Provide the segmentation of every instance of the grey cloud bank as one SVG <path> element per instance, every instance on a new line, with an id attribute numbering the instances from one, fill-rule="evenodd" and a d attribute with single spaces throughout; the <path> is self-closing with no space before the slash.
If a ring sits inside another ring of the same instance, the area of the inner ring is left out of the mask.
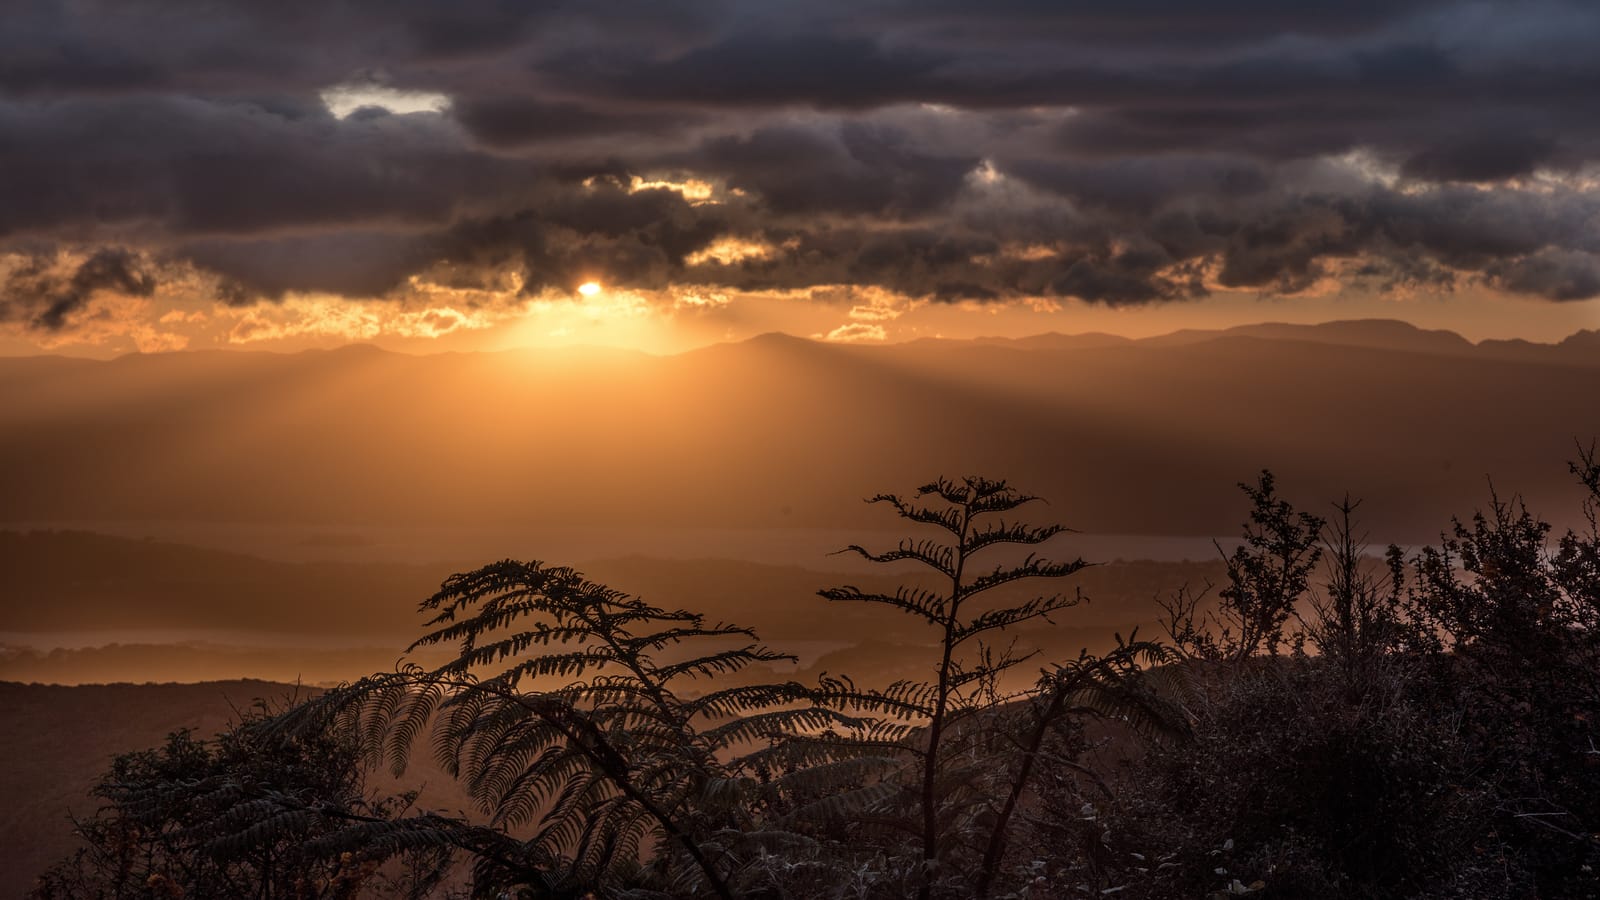
<path id="1" fill-rule="evenodd" d="M 0 34 L 0 251 L 40 260 L 68 248 L 84 261 L 53 276 L 24 264 L 0 284 L 0 318 L 60 330 L 95 289 L 149 293 L 154 272 L 187 266 L 214 278 L 219 299 L 246 303 L 299 291 L 383 297 L 414 276 L 470 286 L 514 271 L 525 293 L 569 288 L 592 271 L 621 286 L 780 289 L 853 282 L 944 301 L 1066 296 L 1114 305 L 1192 299 L 1222 287 L 1294 294 L 1332 273 L 1375 286 L 1445 289 L 1464 280 L 1560 302 L 1600 296 L 1600 120 L 1591 101 L 1600 87 L 1600 10 L 1588 4 L 1463 2 L 1014 2 L 993 3 L 346 3 L 10 2 Z M 338 117 L 321 100 L 330 86 L 366 83 L 445 96 L 442 110 L 397 114 L 372 106 Z M 641 184 L 659 180 L 710 184 L 709 198 Z M 734 258 L 705 252 L 730 239 L 758 249 Z"/>

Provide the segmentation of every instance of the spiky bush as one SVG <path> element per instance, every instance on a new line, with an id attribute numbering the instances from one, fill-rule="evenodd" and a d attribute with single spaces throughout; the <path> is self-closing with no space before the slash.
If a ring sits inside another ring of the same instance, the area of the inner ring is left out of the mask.
<path id="1" fill-rule="evenodd" d="M 1192 593 L 1174 604 L 1174 635 L 1189 653 L 1191 738 L 1180 747 L 1155 748 L 1101 796 L 1050 790 L 1041 830 L 1086 846 L 1057 861 L 1076 887 L 1144 898 L 1191 896 L 1505 898 L 1594 896 L 1600 889 L 1600 813 L 1596 722 L 1600 722 L 1600 632 L 1597 628 L 1600 475 L 1591 450 L 1572 466 L 1588 493 L 1582 507 L 1587 530 L 1567 532 L 1551 549 L 1548 527 L 1517 502 L 1498 499 L 1410 559 L 1391 546 L 1385 567 L 1364 556 L 1347 499 L 1323 537 L 1327 567 L 1319 580 L 1258 579 L 1259 572 L 1292 571 L 1283 561 L 1309 558 L 1307 529 L 1266 528 L 1284 539 L 1245 543 L 1240 553 L 1268 557 L 1231 566 L 1219 613 L 1198 613 Z M 1238 598 L 1275 596 L 1237 580 L 1296 585 L 1264 607 L 1286 610 L 1259 640 L 1240 639 Z M 1307 520 L 1266 491 L 1255 490 L 1250 527 Z M 1103 861 L 1096 872 L 1069 871 L 1092 856 Z"/>

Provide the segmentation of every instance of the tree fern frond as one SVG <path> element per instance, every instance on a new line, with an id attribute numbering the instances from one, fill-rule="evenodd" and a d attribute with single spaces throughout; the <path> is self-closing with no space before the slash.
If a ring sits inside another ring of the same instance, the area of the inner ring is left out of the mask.
<path id="1" fill-rule="evenodd" d="M 729 748 L 759 740 L 796 734 L 817 733 L 832 727 L 851 727 L 860 721 L 829 709 L 818 706 L 802 706 L 793 708 L 766 711 L 735 718 L 702 732 L 701 737 L 710 746 L 717 749 Z"/>
<path id="2" fill-rule="evenodd" d="M 797 658 L 791 654 L 783 653 L 758 645 L 752 645 L 747 647 L 716 652 L 656 668 L 653 674 L 660 682 L 664 683 L 681 676 L 708 676 L 731 673 L 756 663 L 793 661 Z"/>
<path id="3" fill-rule="evenodd" d="M 1008 567 L 998 566 L 988 574 L 973 579 L 961 587 L 955 594 L 959 599 L 965 600 L 1003 585 L 1029 578 L 1056 578 L 1070 576 L 1091 565 L 1081 558 L 1067 562 L 1052 562 L 1029 555 L 1021 564 Z"/>
<path id="4" fill-rule="evenodd" d="M 908 795 L 908 788 L 899 781 L 886 780 L 857 788 L 830 792 L 790 813 L 790 819 L 800 822 L 836 822 L 871 811 L 875 811 L 888 801 Z"/>
<path id="5" fill-rule="evenodd" d="M 961 522 L 959 512 L 954 510 L 919 506 L 908 502 L 899 496 L 891 494 L 880 494 L 868 499 L 868 503 L 886 503 L 893 507 L 898 515 L 910 521 L 938 526 L 953 534 L 959 534 L 961 530 Z M 916 495 L 920 497 L 929 492 L 926 486 Z"/>
<path id="6" fill-rule="evenodd" d="M 954 576 L 955 552 L 950 546 L 931 540 L 904 539 L 895 549 L 882 552 L 872 552 L 857 544 L 848 545 L 842 552 L 853 552 L 869 561 L 877 563 L 890 563 L 904 561 L 917 562 L 948 578 Z"/>
<path id="7" fill-rule="evenodd" d="M 980 614 L 953 630 L 952 637 L 956 645 L 990 631 L 1006 629 L 1034 619 L 1048 619 L 1051 614 L 1079 605 L 1082 601 L 1081 596 L 1055 595 L 1037 598 L 1015 606 L 990 610 Z"/>
<path id="8" fill-rule="evenodd" d="M 1041 544 L 1060 534 L 1071 532 L 1065 525 L 1051 524 L 1043 526 L 1032 526 L 1022 523 L 1009 523 L 1001 522 L 974 530 L 967 542 L 968 552 L 974 553 L 987 547 L 1000 544 L 1010 544 L 1033 545 Z"/>
<path id="9" fill-rule="evenodd" d="M 933 592 L 907 588 L 902 588 L 892 595 L 874 592 L 864 592 L 852 585 L 820 590 L 819 595 L 832 602 L 863 602 L 887 605 L 915 615 L 930 624 L 942 624 L 947 614 L 948 600 Z"/>
<path id="10" fill-rule="evenodd" d="M 807 700 L 812 696 L 812 689 L 797 682 L 769 684 L 741 685 L 720 689 L 683 701 L 683 709 L 689 717 L 702 716 L 711 719 L 719 719 Z"/>

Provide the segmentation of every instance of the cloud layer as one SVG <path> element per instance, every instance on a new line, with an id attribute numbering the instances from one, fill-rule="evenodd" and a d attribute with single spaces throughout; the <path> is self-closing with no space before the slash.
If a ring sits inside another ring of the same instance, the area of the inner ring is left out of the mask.
<path id="1" fill-rule="evenodd" d="M 43 332 L 65 330 L 97 291 L 149 296 L 167 272 L 203 280 L 221 301 L 244 305 L 310 291 L 364 300 L 402 295 L 419 283 L 535 295 L 597 277 L 627 289 L 783 290 L 852 283 L 934 302 L 1069 298 L 1116 305 L 1190 299 L 1228 288 L 1295 294 L 1332 280 L 1387 289 L 1443 290 L 1466 282 L 1559 302 L 1600 297 L 1600 54 L 1600 9 L 1582 3 L 1339 0 L 892 2 L 726 2 L 567 4 L 372 2 L 39 2 L 14 4 L 0 35 L 0 249 L 14 260 L 0 288 L 0 320 Z"/>

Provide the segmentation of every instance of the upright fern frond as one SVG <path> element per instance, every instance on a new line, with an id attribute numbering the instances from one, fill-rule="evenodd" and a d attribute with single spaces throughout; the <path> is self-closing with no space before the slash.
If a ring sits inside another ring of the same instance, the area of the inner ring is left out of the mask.
<path id="1" fill-rule="evenodd" d="M 934 630 L 940 655 L 927 682 L 902 682 L 881 690 L 860 690 L 844 680 L 821 684 L 818 703 L 865 717 L 864 723 L 839 735 L 836 743 L 901 760 L 904 769 L 896 777 L 902 789 L 873 785 L 879 808 L 864 811 L 865 817 L 915 838 L 924 864 L 918 896 L 930 898 L 936 883 L 949 881 L 952 868 L 965 854 L 975 864 L 1004 847 L 1010 811 L 997 819 L 992 797 L 1019 794 L 1029 779 L 1031 764 L 1010 768 L 999 761 L 1012 757 L 1012 746 L 1001 747 L 1038 697 L 1051 694 L 1047 687 L 1017 692 L 1005 683 L 1005 675 L 1031 656 L 989 642 L 995 634 L 1035 620 L 1049 622 L 1052 615 L 1082 602 L 1081 594 L 1048 593 L 1020 601 L 1000 600 L 1000 588 L 1020 582 L 1068 577 L 1088 565 L 1081 559 L 1054 561 L 1033 553 L 978 568 L 991 553 L 1006 546 L 1036 547 L 1067 531 L 1061 524 L 1035 526 L 999 518 L 1038 498 L 1018 492 L 1002 481 L 971 477 L 956 480 L 940 478 L 923 485 L 911 499 L 885 493 L 868 501 L 887 504 L 907 522 L 937 527 L 949 537 L 904 539 L 892 550 L 877 553 L 854 544 L 845 549 L 873 562 L 917 562 L 943 580 L 943 589 L 906 585 L 893 593 L 865 592 L 851 586 L 823 590 L 820 595 L 829 601 L 877 603 L 907 613 Z M 986 875 L 968 883 L 986 891 Z"/>

